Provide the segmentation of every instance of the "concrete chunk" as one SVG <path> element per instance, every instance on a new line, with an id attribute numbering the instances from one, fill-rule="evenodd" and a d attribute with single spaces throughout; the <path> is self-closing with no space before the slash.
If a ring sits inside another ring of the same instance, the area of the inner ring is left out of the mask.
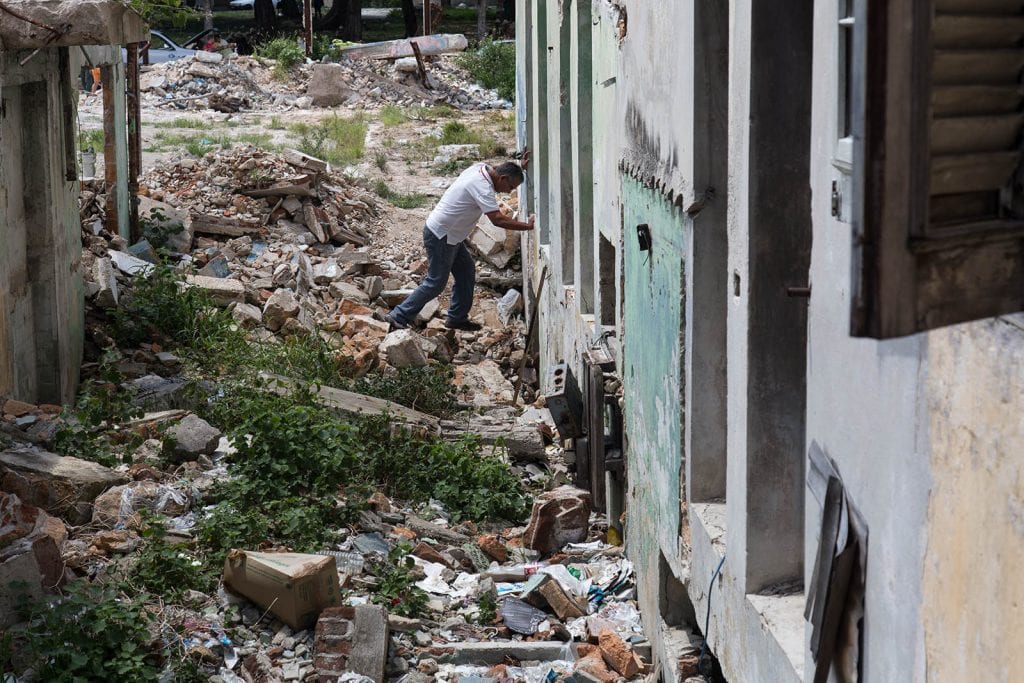
<path id="1" fill-rule="evenodd" d="M 93 277 L 99 289 L 95 297 L 95 303 L 102 308 L 115 308 L 118 304 L 119 292 L 112 261 L 108 258 L 99 258 L 94 262 Z"/>
<path id="2" fill-rule="evenodd" d="M 556 552 L 568 543 L 585 541 L 589 527 L 589 520 L 591 508 L 589 492 L 569 486 L 562 486 L 538 496 L 534 503 L 529 524 L 523 538 L 523 546 L 536 550 L 546 555 Z"/>
<path id="3" fill-rule="evenodd" d="M 234 302 L 243 303 L 245 299 L 244 285 L 238 280 L 198 275 L 189 275 L 186 280 L 188 284 L 202 289 L 210 294 L 215 303 L 222 306 L 226 306 Z"/>
<path id="4" fill-rule="evenodd" d="M 269 298 L 263 309 L 263 319 L 268 329 L 275 331 L 279 330 L 289 318 L 297 317 L 299 313 L 299 303 L 291 289 L 282 288 L 275 291 L 273 295 Z"/>
<path id="5" fill-rule="evenodd" d="M 92 503 L 98 495 L 108 488 L 126 481 L 125 477 L 111 469 L 96 463 L 72 457 L 62 456 L 32 447 L 16 447 L 0 453 L 0 489 L 15 494 L 24 502 L 41 508 L 74 524 L 81 524 L 90 520 L 92 511 Z"/>
<path id="6" fill-rule="evenodd" d="M 429 361 L 423 350 L 417 334 L 411 330 L 405 329 L 389 333 L 379 347 L 380 353 L 385 355 L 389 364 L 396 368 L 423 367 L 427 365 Z"/>
<path id="7" fill-rule="evenodd" d="M 169 429 L 167 433 L 175 440 L 171 454 L 176 461 L 197 460 L 200 454 L 210 455 L 215 451 L 222 433 L 200 417 L 193 414 L 185 417 L 180 422 Z"/>

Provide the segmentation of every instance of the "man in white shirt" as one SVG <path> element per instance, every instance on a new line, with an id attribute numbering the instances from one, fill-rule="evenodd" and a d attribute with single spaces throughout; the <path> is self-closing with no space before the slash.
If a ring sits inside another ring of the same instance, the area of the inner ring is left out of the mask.
<path id="1" fill-rule="evenodd" d="M 422 236 L 429 263 L 427 275 L 417 289 L 385 316 L 393 329 L 403 329 L 409 326 L 421 309 L 443 291 L 450 275 L 454 277 L 454 286 L 445 324 L 452 329 L 475 331 L 482 327 L 469 319 L 475 281 L 475 262 L 464 243 L 483 213 L 496 227 L 517 231 L 533 230 L 535 218 L 531 215 L 528 222 L 517 221 L 500 212 L 496 197 L 496 192 L 510 192 L 522 183 L 529 160 L 528 152 L 524 152 L 521 166 L 513 162 L 506 162 L 494 167 L 481 163 L 473 164 L 457 178 L 444 194 L 427 219 Z"/>

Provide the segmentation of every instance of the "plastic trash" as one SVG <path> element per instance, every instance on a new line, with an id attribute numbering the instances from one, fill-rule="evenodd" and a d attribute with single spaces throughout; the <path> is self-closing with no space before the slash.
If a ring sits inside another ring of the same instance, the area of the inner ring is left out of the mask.
<path id="1" fill-rule="evenodd" d="M 509 597 L 502 600 L 500 604 L 501 614 L 506 625 L 513 631 L 525 635 L 531 635 L 537 632 L 540 624 L 547 620 L 547 613 L 530 605 L 523 601 L 516 598 Z"/>
<path id="2" fill-rule="evenodd" d="M 335 558 L 337 568 L 339 573 L 347 574 L 351 576 L 361 574 L 365 567 L 365 560 L 361 554 L 354 552 L 324 550 L 316 552 L 317 554 L 331 556 Z"/>
<path id="3" fill-rule="evenodd" d="M 387 556 L 389 552 L 389 547 L 387 542 L 383 536 L 378 532 L 359 534 L 352 539 L 353 544 L 358 551 L 363 554 L 374 553 Z"/>
<path id="4" fill-rule="evenodd" d="M 496 305 L 498 317 L 504 325 L 508 325 L 512 317 L 522 309 L 522 295 L 518 290 L 510 289 L 499 300 Z"/>

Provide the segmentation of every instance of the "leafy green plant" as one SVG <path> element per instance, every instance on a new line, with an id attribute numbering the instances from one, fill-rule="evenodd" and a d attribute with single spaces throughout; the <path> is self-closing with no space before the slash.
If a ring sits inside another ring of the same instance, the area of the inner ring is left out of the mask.
<path id="1" fill-rule="evenodd" d="M 458 63 L 467 70 L 475 81 L 484 87 L 496 90 L 499 96 L 507 100 L 513 100 L 515 96 L 515 45 L 511 43 L 499 43 L 487 38 L 482 41 L 476 50 L 467 51 L 459 57 Z"/>
<path id="2" fill-rule="evenodd" d="M 376 152 L 374 158 L 374 163 L 377 168 L 384 174 L 387 170 L 388 158 L 386 154 L 382 152 Z"/>
<path id="3" fill-rule="evenodd" d="M 145 541 L 143 549 L 137 554 L 129 578 L 129 583 L 135 587 L 170 600 L 179 599 L 187 590 L 210 591 L 216 586 L 217 572 L 201 556 L 193 555 L 182 545 L 168 542 L 165 528 L 160 520 L 150 517 L 146 517 L 141 535 Z"/>
<path id="4" fill-rule="evenodd" d="M 429 365 L 422 368 L 401 368 L 394 372 L 370 374 L 352 382 L 347 388 L 356 392 L 389 400 L 432 415 L 444 416 L 454 411 L 457 405 L 455 388 L 453 383 L 454 371 L 449 365 Z"/>
<path id="5" fill-rule="evenodd" d="M 305 54 L 294 37 L 278 37 L 257 47 L 257 55 L 274 60 L 284 69 L 288 69 L 305 61 Z"/>
<path id="6" fill-rule="evenodd" d="M 168 653 L 155 643 L 150 630 L 154 622 L 145 608 L 146 595 L 128 597 L 119 594 L 114 587 L 78 581 L 65 586 L 63 595 L 57 598 L 48 596 L 37 603 L 25 606 L 26 629 L 13 634 L 12 648 L 27 659 L 35 673 L 35 680 L 56 683 L 79 683 L 102 680 L 126 682 L 156 681 L 160 675 L 160 664 Z"/>
<path id="7" fill-rule="evenodd" d="M 419 193 L 404 194 L 395 192 L 382 180 L 377 180 L 373 188 L 377 194 L 399 208 L 408 209 L 418 208 L 425 205 L 429 200 L 427 195 Z"/>
<path id="8" fill-rule="evenodd" d="M 78 135 L 78 142 L 79 150 L 84 152 L 89 150 L 98 151 L 102 151 L 104 148 L 105 137 L 102 129 L 93 129 L 89 130 L 81 130 Z"/>
<path id="9" fill-rule="evenodd" d="M 390 550 L 387 561 L 375 564 L 372 568 L 379 580 L 372 599 L 376 603 L 386 605 L 389 612 L 402 616 L 415 618 L 425 613 L 429 599 L 427 593 L 415 585 L 416 577 L 412 570 L 415 564 L 409 555 L 412 546 L 403 543 Z"/>
<path id="10" fill-rule="evenodd" d="M 479 611 L 477 617 L 478 623 L 486 625 L 491 624 L 497 619 L 497 605 L 495 596 L 490 592 L 483 592 L 478 601 L 478 607 Z"/>
<path id="11" fill-rule="evenodd" d="M 97 462 L 107 466 L 119 465 L 119 459 L 106 437 L 115 424 L 141 415 L 142 411 L 131 403 L 132 393 L 122 386 L 125 378 L 116 367 L 121 355 L 115 351 L 108 351 L 102 356 L 97 373 L 84 384 L 73 409 L 65 412 L 63 422 L 55 437 L 55 450 L 59 453 Z"/>
<path id="12" fill-rule="evenodd" d="M 170 222 L 165 213 L 158 207 L 154 207 L 144 216 L 140 216 L 139 225 L 143 236 L 154 248 L 158 249 L 166 246 L 171 236 L 180 232 L 181 226 Z"/>

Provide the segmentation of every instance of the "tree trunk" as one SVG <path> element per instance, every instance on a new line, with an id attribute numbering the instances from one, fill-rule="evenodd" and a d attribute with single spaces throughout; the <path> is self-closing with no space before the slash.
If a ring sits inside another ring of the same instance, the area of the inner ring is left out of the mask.
<path id="1" fill-rule="evenodd" d="M 477 0 L 477 39 L 482 41 L 486 34 L 486 19 L 488 3 L 488 0 Z"/>
<path id="2" fill-rule="evenodd" d="M 321 21 L 315 23 L 314 28 L 318 31 L 338 31 L 344 22 L 345 14 L 347 10 L 348 0 L 334 0 L 330 9 L 323 17 Z"/>
<path id="3" fill-rule="evenodd" d="M 402 0 L 402 10 L 404 23 L 405 37 L 413 37 L 417 35 L 418 31 L 418 23 L 417 11 L 412 0 Z"/>
<path id="4" fill-rule="evenodd" d="M 214 28 L 213 15 L 213 0 L 203 0 L 204 24 L 204 30 L 209 30 Z"/>
<path id="5" fill-rule="evenodd" d="M 344 25 L 341 32 L 342 38 L 347 41 L 361 41 L 362 37 L 362 23 L 361 18 L 362 0 L 347 0 L 347 12 L 345 12 Z"/>
<path id="6" fill-rule="evenodd" d="M 276 15 L 274 6 L 271 0 L 255 0 L 253 7 L 256 27 L 259 32 L 269 32 L 273 30 L 276 24 Z"/>

